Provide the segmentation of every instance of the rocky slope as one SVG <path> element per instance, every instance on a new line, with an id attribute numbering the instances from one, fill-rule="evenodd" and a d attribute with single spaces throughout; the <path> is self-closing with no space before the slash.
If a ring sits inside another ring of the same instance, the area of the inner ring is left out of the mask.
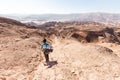
<path id="1" fill-rule="evenodd" d="M 119 80 L 120 78 L 120 56 L 119 51 L 120 53 L 119 36 L 119 32 L 120 32 L 118 28 L 106 28 L 104 25 L 102 29 L 99 25 L 98 27 L 93 24 L 87 24 L 78 25 L 75 27 L 69 27 L 70 25 L 66 27 L 64 25 L 63 27 L 59 26 L 43 29 L 35 29 L 27 28 L 27 27 L 15 24 L 10 24 L 6 22 L 2 23 L 1 22 L 0 29 L 0 80 Z M 54 50 L 50 55 L 50 61 L 47 67 L 44 64 L 45 61 L 44 56 L 40 48 L 40 46 L 44 37 L 46 37 L 49 43 L 53 46 Z M 91 41 L 87 41 L 88 38 Z M 103 41 L 103 40 L 107 40 L 108 41 Z M 100 38 L 102 35 L 102 39 Z M 86 27 L 82 27 L 85 26 L 86 25 Z"/>
<path id="2" fill-rule="evenodd" d="M 22 26 L 26 26 L 27 25 L 23 24 L 20 22 L 16 20 L 8 18 L 2 17 L 0 17 L 0 23 L 5 23 L 15 25 Z"/>

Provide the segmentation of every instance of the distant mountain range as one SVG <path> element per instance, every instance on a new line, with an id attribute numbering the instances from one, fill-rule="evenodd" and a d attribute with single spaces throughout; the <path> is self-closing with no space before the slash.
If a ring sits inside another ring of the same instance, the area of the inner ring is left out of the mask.
<path id="1" fill-rule="evenodd" d="M 24 23 L 31 22 L 37 23 L 39 24 L 44 22 L 57 21 L 90 21 L 102 23 L 106 23 L 107 25 L 107 23 L 114 24 L 120 24 L 120 14 L 105 13 L 81 13 L 79 14 L 48 14 L 34 15 L 21 15 L 15 14 L 5 15 L 1 14 L 0 16 L 2 16 L 18 20 Z"/>

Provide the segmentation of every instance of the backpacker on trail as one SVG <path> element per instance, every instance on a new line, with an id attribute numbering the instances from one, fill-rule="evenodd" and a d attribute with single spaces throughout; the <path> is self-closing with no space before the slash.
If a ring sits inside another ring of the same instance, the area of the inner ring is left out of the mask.
<path id="1" fill-rule="evenodd" d="M 49 62 L 49 53 L 53 51 L 53 47 L 49 44 L 48 44 L 46 39 L 44 39 L 42 44 L 41 47 L 42 50 L 44 54 L 46 61 L 47 62 Z"/>

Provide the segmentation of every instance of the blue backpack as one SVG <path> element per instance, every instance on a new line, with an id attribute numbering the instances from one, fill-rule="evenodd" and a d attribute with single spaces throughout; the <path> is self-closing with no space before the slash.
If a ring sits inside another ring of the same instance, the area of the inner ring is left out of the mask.
<path id="1" fill-rule="evenodd" d="M 46 53 L 53 52 L 53 47 L 47 43 L 43 43 L 42 46 L 43 51 L 48 52 Z"/>

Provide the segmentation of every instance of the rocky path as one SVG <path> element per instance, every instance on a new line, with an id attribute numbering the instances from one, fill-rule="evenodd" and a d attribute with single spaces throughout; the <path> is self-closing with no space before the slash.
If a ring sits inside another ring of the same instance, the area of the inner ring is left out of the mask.
<path id="1" fill-rule="evenodd" d="M 50 66 L 44 66 L 44 61 L 40 62 L 40 63 L 37 68 L 34 72 L 34 76 L 32 80 L 119 80 L 120 78 L 120 65 L 119 61 L 120 59 L 118 55 L 117 57 L 115 53 L 114 55 L 114 51 L 112 52 L 108 49 L 95 44 L 82 44 L 74 40 L 67 40 L 63 41 L 56 38 L 55 38 L 54 42 L 55 44 L 53 45 L 54 49 L 53 53 L 50 54 Z"/>

